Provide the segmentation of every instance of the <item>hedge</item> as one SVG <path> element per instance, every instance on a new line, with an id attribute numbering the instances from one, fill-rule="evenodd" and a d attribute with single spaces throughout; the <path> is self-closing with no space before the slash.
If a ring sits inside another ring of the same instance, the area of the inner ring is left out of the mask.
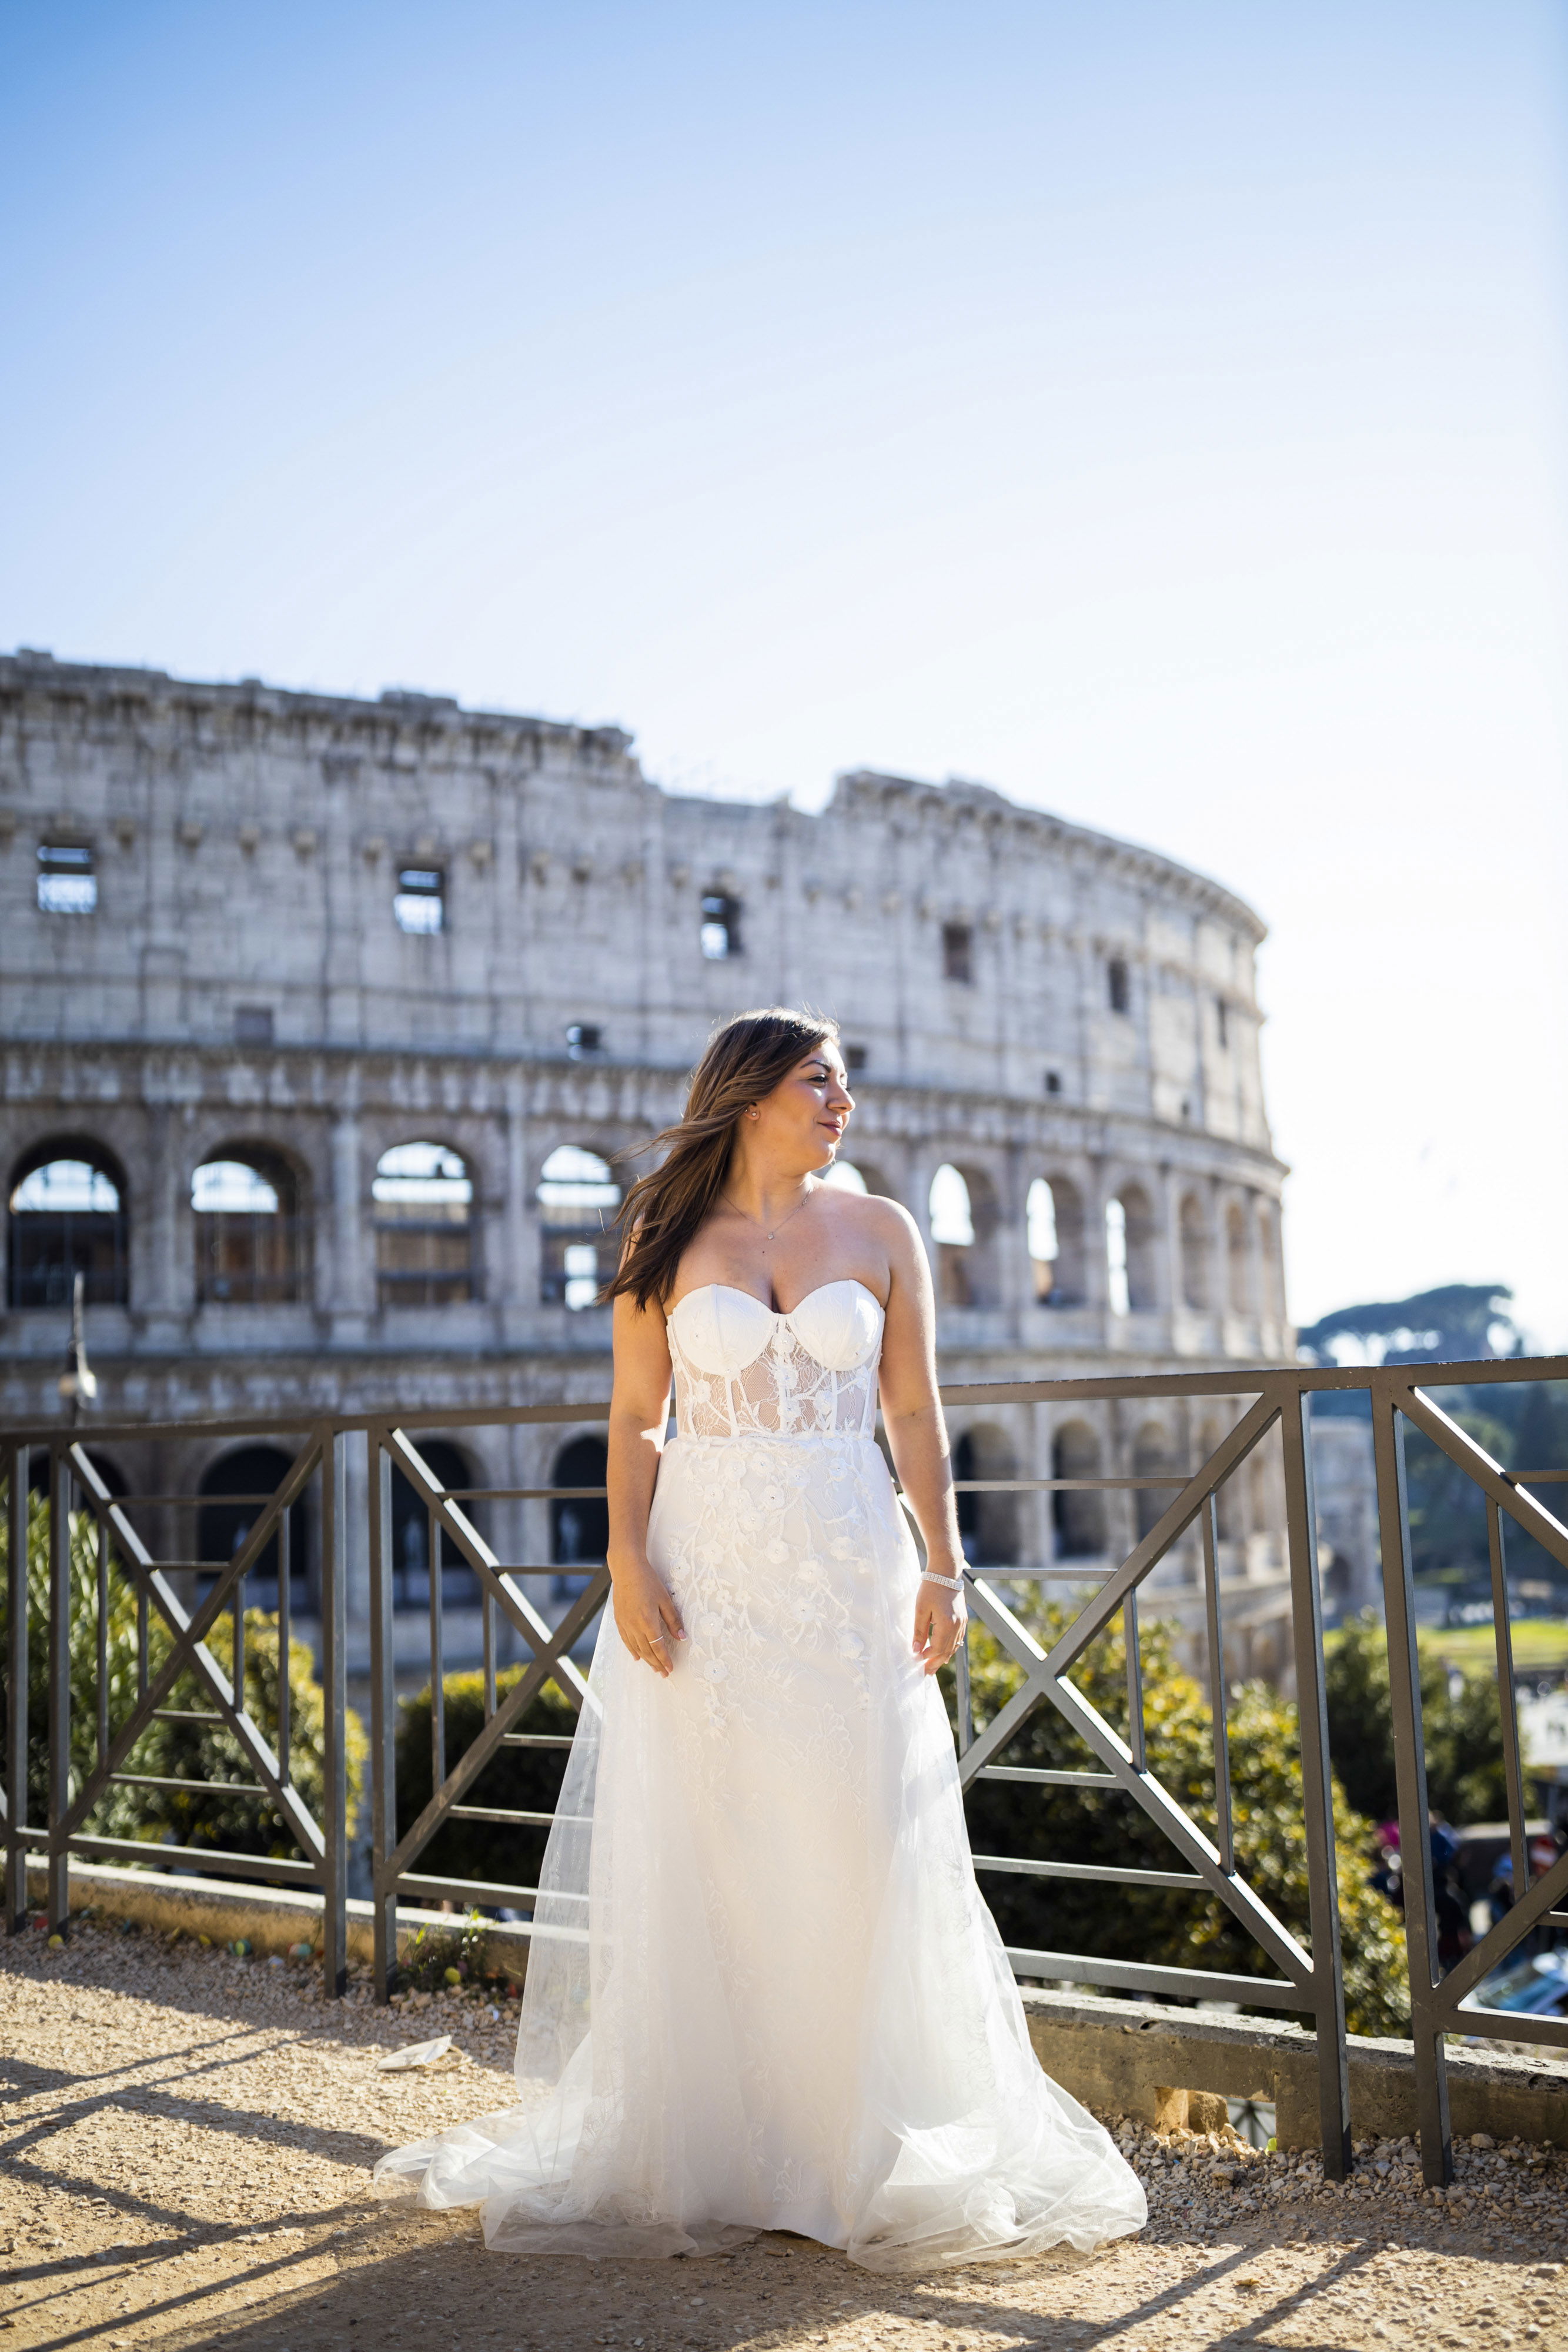
<path id="1" fill-rule="evenodd" d="M 225 1726 L 157 1721 L 140 1737 L 122 1769 L 193 1783 L 189 1792 L 115 1785 L 95 1806 L 83 1827 L 90 1832 L 165 1844 L 290 1857 L 298 1851 L 274 1806 L 259 1800 L 215 1796 L 199 1784 L 204 1780 L 253 1782 L 256 1774 L 237 1739 Z M 97 1525 L 91 1513 L 72 1513 L 69 1528 L 71 1716 L 69 1783 L 73 1796 L 95 1765 L 98 1694 L 97 1614 Z M 28 1498 L 28 1819 L 37 1826 L 47 1821 L 48 1780 L 47 1657 L 49 1504 L 36 1493 Z M 324 1698 L 308 1644 L 290 1641 L 291 1772 L 302 1801 L 319 1820 L 324 1798 Z M 111 1555 L 109 1578 L 108 1685 L 111 1738 L 131 1711 L 137 1694 L 136 1607 L 133 1588 Z M 278 1632 L 276 1615 L 246 1612 L 246 1700 L 254 1720 L 275 1747 L 277 1730 Z M 345 1725 L 349 1832 L 352 1833 L 362 1795 L 368 1743 L 358 1716 L 349 1709 Z M 189 1673 L 177 1679 L 167 1702 L 172 1710 L 211 1710 L 211 1695 Z M 8 1638 L 8 1515 L 0 1507 L 0 1639 Z M 155 1607 L 150 1612 L 149 1669 L 156 1675 L 169 1654 L 172 1639 Z M 225 1612 L 208 1635 L 208 1647 L 225 1672 L 232 1666 L 232 1617 Z"/>
<path id="2" fill-rule="evenodd" d="M 445 1824 L 410 1866 L 415 1873 L 528 1886 L 536 1884 L 548 1830 L 458 1820 Z M 517 1811 L 550 1811 L 555 1806 L 564 1771 L 565 1749 L 502 1748 L 465 1794 L 463 1801 Z M 428 1687 L 400 1708 L 396 1739 L 396 1801 L 399 1835 L 406 1833 L 432 1794 L 431 1692 Z M 448 1675 L 443 1681 L 445 1765 L 449 1770 L 484 1728 L 484 1682 L 478 1672 Z M 576 1728 L 577 1712 L 551 1682 L 546 1682 L 516 1727 L 528 1732 L 569 1736 Z M 504 1698 L 527 1670 L 521 1664 L 497 1674 L 497 1696 Z"/>
<path id="3" fill-rule="evenodd" d="M 1274 1978 L 1279 1969 L 1218 1896 L 985 1874 L 983 1887 L 1008 1945 Z M 1306 1859 L 1301 1821 L 1297 1714 L 1261 1682 L 1234 1687 L 1228 1722 L 1237 1868 L 1298 1939 L 1310 1949 Z M 1134 1799 L 1116 1793 L 979 1780 L 966 1798 L 972 1841 L 977 1853 L 1166 1870 L 1188 1866 Z M 1369 1883 L 1372 1824 L 1353 1810 L 1336 1779 L 1333 1795 L 1342 1946 L 1350 2029 L 1373 2035 L 1408 2032 L 1408 1990 L 1399 1915 Z M 1209 1835 L 1216 1826 L 1211 1714 L 1197 1683 L 1176 1666 L 1170 1629 L 1156 1622 L 1141 1627 L 1149 1769 Z M 1006 1764 L 1048 1769 L 1103 1769 L 1049 1701 L 1041 1700 L 1004 1751 Z M 1103 1716 L 1126 1736 L 1125 1652 L 1119 1621 L 1074 1664 L 1070 1678 Z M 970 1630 L 971 1684 L 977 1728 L 993 1719 L 1023 1680 L 1022 1671 L 982 1627 Z M 1036 1603 L 1028 1612 L 1031 1633 L 1048 1649 L 1071 1621 L 1059 1604 Z"/>

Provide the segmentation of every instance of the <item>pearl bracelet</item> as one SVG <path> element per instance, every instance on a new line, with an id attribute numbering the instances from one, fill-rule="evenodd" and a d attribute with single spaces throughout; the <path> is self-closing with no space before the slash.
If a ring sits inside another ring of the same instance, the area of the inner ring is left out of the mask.
<path id="1" fill-rule="evenodd" d="M 922 1580 L 956 1592 L 963 1589 L 963 1577 L 949 1577 L 925 1571 Z"/>

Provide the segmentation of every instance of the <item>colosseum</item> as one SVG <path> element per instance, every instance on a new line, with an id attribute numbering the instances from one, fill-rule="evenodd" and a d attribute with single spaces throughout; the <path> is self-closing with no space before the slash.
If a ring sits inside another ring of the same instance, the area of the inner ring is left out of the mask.
<path id="1" fill-rule="evenodd" d="M 26 651 L 0 660 L 0 977 L 6 1266 L 0 1341 L 7 1424 L 55 1420 L 76 1275 L 81 1274 L 100 1423 L 340 1412 L 485 1408 L 607 1394 L 608 1314 L 594 1303 L 628 1154 L 672 1118 L 710 1025 L 745 1004 L 807 1002 L 838 1016 L 858 1101 L 844 1179 L 903 1201 L 925 1234 L 938 1279 L 942 1376 L 951 1383 L 1219 1368 L 1286 1355 L 1280 1185 L 1261 1093 L 1254 961 L 1263 926 L 1231 892 L 1164 857 L 964 782 L 844 773 L 821 813 L 670 794 L 643 774 L 624 732 L 460 709 L 454 699 L 398 690 L 370 701 L 60 662 Z M 962 1405 L 952 1415 L 960 1475 L 1117 1476 L 1187 1465 L 1209 1428 L 1179 1401 L 1134 1414 L 1125 1403 Z M 966 1543 L 986 1562 L 1092 1563 L 1129 1540 L 1148 1496 L 1085 1491 L 966 1496 Z M 1221 1529 L 1242 1666 L 1276 1663 L 1285 1606 L 1270 1465 L 1260 1459 Z M 580 1430 L 522 1426 L 434 1442 L 430 1458 L 453 1486 L 591 1485 L 603 1448 L 587 1412 Z M 155 1478 L 206 1498 L 198 1560 L 232 1549 L 241 1494 L 277 1476 L 277 1444 L 216 1442 L 195 1427 L 154 1465 L 104 1458 L 111 1483 Z M 494 1503 L 492 1538 L 558 1599 L 601 1539 L 595 1505 Z M 354 1574 L 350 1639 L 362 1635 L 364 1575 Z M 309 1609 L 309 1542 L 293 1563 Z M 461 1563 L 449 1594 L 461 1650 Z M 400 1597 L 423 1609 L 415 1562 Z"/>

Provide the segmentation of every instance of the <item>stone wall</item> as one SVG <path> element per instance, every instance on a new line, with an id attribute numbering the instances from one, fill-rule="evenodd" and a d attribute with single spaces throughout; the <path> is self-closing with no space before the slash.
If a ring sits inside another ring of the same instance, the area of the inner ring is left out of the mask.
<path id="1" fill-rule="evenodd" d="M 16 656 L 0 658 L 0 1149 L 7 1186 L 50 1152 L 101 1161 L 123 1205 L 124 1277 L 89 1307 L 101 1419 L 484 1405 L 606 1393 L 608 1315 L 563 1302 L 538 1196 L 545 1162 L 563 1144 L 610 1159 L 667 1123 L 712 1024 L 748 1003 L 806 1001 L 839 1015 L 859 1097 L 849 1151 L 870 1186 L 903 1200 L 929 1235 L 932 1177 L 946 1163 L 961 1171 L 973 1212 L 973 1243 L 941 1250 L 943 1376 L 969 1382 L 1277 1360 L 1291 1348 L 1281 1262 L 1280 1189 L 1260 1089 L 1254 958 L 1262 926 L 1234 895 L 1166 859 L 967 784 L 846 774 L 823 812 L 667 795 L 642 773 L 625 733 L 463 709 L 442 698 L 391 693 L 375 703 Z M 1205 1415 L 1171 1407 L 999 1407 L 954 1417 L 977 1475 L 1046 1472 L 1063 1446 L 1106 1475 L 1190 1463 Z M 377 1169 L 386 1151 L 417 1141 L 456 1154 L 472 1186 L 468 1296 L 402 1304 L 378 1276 Z M 249 1157 L 286 1175 L 299 1269 L 292 1295 L 259 1303 L 204 1293 L 193 1179 L 203 1165 Z M 1277 1475 L 1267 1463 L 1239 1483 L 1224 1531 L 1242 1670 L 1267 1665 L 1282 1614 Z M 1087 1538 L 1034 1496 L 976 1506 L 981 1556 L 1084 1560 L 1131 1536 L 1133 1498 L 1110 1496 Z M 68 1311 L 19 1297 L 15 1278 L 0 1294 L 0 1388 L 6 1420 L 53 1418 Z M 473 1445 L 475 1475 L 549 1479 L 554 1436 Z M 1060 1241 L 1048 1299 L 1030 1252 L 1027 1205 L 1038 1180 L 1051 1185 Z M 410 876 L 439 903 L 437 929 L 400 929 L 393 906 Z M 39 878 L 61 865 L 91 912 L 49 911 Z M 1105 1246 L 1111 1202 L 1126 1226 L 1125 1292 Z M 542 1506 L 517 1540 L 549 1544 Z"/>

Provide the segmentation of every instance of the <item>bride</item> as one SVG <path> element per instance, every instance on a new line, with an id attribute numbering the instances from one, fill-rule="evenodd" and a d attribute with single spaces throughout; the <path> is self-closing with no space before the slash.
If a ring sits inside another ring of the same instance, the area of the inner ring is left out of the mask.
<path id="1" fill-rule="evenodd" d="M 963 1635 L 962 1560 L 935 1367 L 932 1286 L 916 1227 L 901 1206 L 824 1183 L 853 1108 L 834 1024 L 789 1011 L 737 1016 L 709 1043 L 661 1165 L 629 1190 L 614 1298 L 614 1378 L 608 1465 L 612 1590 L 541 1874 L 517 2056 L 518 2105 L 380 2160 L 433 2208 L 480 2201 L 491 2248 L 621 2256 L 704 2253 L 771 2228 L 811 2236 L 872 2270 L 915 2269 L 1099 2243 L 1143 2226 L 1144 2192 L 1099 2124 L 1040 2071 L 1010 1970 L 972 1874 L 952 1738 L 936 1678 Z M 873 1431 L 879 1395 L 888 1448 L 925 1548 L 924 1575 Z M 673 1376 L 677 1435 L 664 1443 Z"/>

